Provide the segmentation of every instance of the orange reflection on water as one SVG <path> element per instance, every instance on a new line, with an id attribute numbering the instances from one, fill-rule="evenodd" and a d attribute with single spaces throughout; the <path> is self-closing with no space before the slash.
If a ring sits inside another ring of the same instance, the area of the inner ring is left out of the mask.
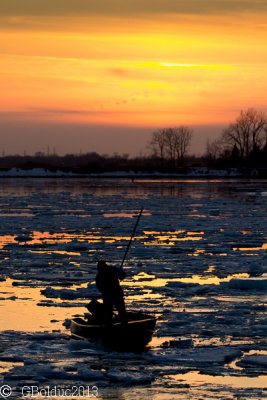
<path id="1" fill-rule="evenodd" d="M 164 179 L 164 183 L 187 183 L 185 184 L 192 183 L 220 183 L 225 181 L 222 179 L 197 179 L 192 178 L 194 179 L 187 178 L 186 180 L 184 179 L 166 179 L 168 178 Z M 135 178 L 135 182 L 146 183 L 158 183 L 162 184 L 162 179 L 141 179 Z M 230 180 L 224 180 L 228 183 L 229 182 L 235 182 L 235 180 L 233 179 L 228 179 Z"/>
<path id="2" fill-rule="evenodd" d="M 265 243 L 260 247 L 250 247 L 252 248 L 247 247 L 241 248 L 243 247 L 237 248 L 233 248 L 234 251 L 238 251 L 236 250 L 243 251 L 253 251 L 266 250 L 267 248 L 267 243 Z"/>
<path id="3" fill-rule="evenodd" d="M 133 286 L 140 287 L 162 287 L 166 286 L 170 282 L 194 283 L 202 285 L 207 284 L 213 284 L 218 285 L 222 282 L 228 282 L 234 278 L 249 278 L 249 274 L 245 273 L 241 273 L 237 274 L 229 275 L 224 278 L 220 278 L 214 275 L 215 276 L 192 275 L 191 277 L 183 278 L 157 278 L 152 275 L 148 275 L 147 278 L 151 278 L 151 280 L 145 279 L 144 281 L 144 275 L 138 278 L 139 274 L 130 281 L 123 281 L 123 286 L 135 287 Z"/>
<path id="4" fill-rule="evenodd" d="M 17 239 L 16 236 L 6 235 L 0 237 L 0 248 L 1 248 L 10 243 L 19 243 L 22 247 L 27 241 L 27 245 L 42 244 L 47 243 L 45 244 L 69 243 L 74 242 L 95 243 L 104 241 L 111 244 L 116 243 L 118 244 L 123 241 L 129 242 L 131 236 L 105 236 L 100 234 L 101 228 L 91 228 L 93 229 L 89 232 L 81 234 L 60 232 L 52 233 L 48 232 L 32 231 L 29 235 L 25 235 L 25 240 Z M 171 246 L 180 241 L 198 241 L 203 239 L 201 235 L 205 232 L 185 232 L 183 229 L 178 231 L 170 231 L 166 232 L 154 231 L 143 231 L 144 235 L 139 235 L 134 238 L 135 241 L 144 241 L 143 244 L 149 246 L 154 245 L 158 246 L 167 245 Z M 80 255 L 80 253 L 74 252 L 66 252 L 47 250 L 48 251 L 40 251 L 51 255 L 52 253 L 76 255 Z M 32 250 L 32 252 L 41 252 L 37 250 Z M 184 233 L 184 237 L 178 236 Z"/>
<path id="5" fill-rule="evenodd" d="M 12 361 L 13 362 L 3 361 L 1 360 L 0 370 L 0 374 L 2 374 L 11 370 L 14 366 L 14 365 L 19 366 L 23 366 L 24 364 L 24 362 Z"/>
<path id="6" fill-rule="evenodd" d="M 141 272 L 137 275 L 133 276 L 133 281 L 136 281 L 144 279 L 154 279 L 155 277 L 155 275 L 152 275 L 145 272 Z"/>
<path id="7" fill-rule="evenodd" d="M 162 294 L 158 293 L 153 293 L 152 290 L 149 290 L 145 292 L 147 293 L 139 294 L 133 294 L 127 295 L 126 302 L 126 304 L 130 303 L 132 301 L 138 301 L 156 299 L 163 299 L 164 296 Z"/>
<path id="8" fill-rule="evenodd" d="M 211 267 L 210 265 L 206 271 L 203 272 L 207 273 L 210 273 L 214 271 L 215 270 L 215 266 L 211 265 Z"/>
<path id="9" fill-rule="evenodd" d="M 1 249 L 5 246 L 10 243 L 16 243 L 15 236 L 7 235 L 3 235 L 5 236 L 0 236 L 0 249 Z"/>
<path id="10" fill-rule="evenodd" d="M 207 215 L 203 214 L 189 214 L 186 216 L 191 217 L 206 218 L 207 218 Z M 210 217 L 212 217 L 211 215 Z"/>
<path id="11" fill-rule="evenodd" d="M 198 241 L 203 239 L 203 237 L 201 236 L 193 236 L 194 235 L 199 235 L 199 233 L 195 233 L 194 232 L 192 236 L 179 237 L 175 235 L 178 234 L 185 232 L 183 231 L 178 231 L 174 232 L 165 232 L 161 234 L 157 235 L 153 235 L 153 240 L 147 241 L 144 242 L 145 245 L 175 245 L 175 242 L 192 241 Z"/>
<path id="12" fill-rule="evenodd" d="M 105 216 L 103 217 L 110 218 L 114 217 L 131 218 L 135 218 L 137 214 L 135 213 L 106 213 L 102 215 Z M 145 216 L 151 216 L 152 214 L 147 212 L 143 212 L 142 215 Z"/>
<path id="13" fill-rule="evenodd" d="M 67 243 L 71 241 L 76 236 L 71 234 L 63 233 L 54 233 L 34 231 L 32 234 L 32 240 L 27 243 L 32 244 L 39 244 L 43 242 L 51 244 L 58 243 Z"/>
<path id="14" fill-rule="evenodd" d="M 27 240 L 27 244 L 31 245 L 34 244 L 40 244 L 45 243 L 50 244 L 65 243 L 69 243 L 78 240 L 82 242 L 89 243 L 93 243 L 100 242 L 104 240 L 108 243 L 113 243 L 116 241 L 129 241 L 131 236 L 103 236 L 98 233 L 100 229 L 96 229 L 96 232 L 90 232 L 83 234 L 54 233 L 34 231 Z M 16 236 L 5 235 L 0 237 L 0 248 L 2 248 L 9 243 L 17 243 Z M 134 240 L 140 240 L 145 238 L 145 236 L 136 236 Z"/>
<path id="15" fill-rule="evenodd" d="M 179 241 L 198 241 L 203 239 L 203 237 L 201 236 L 192 237 L 194 236 L 187 236 L 189 237 L 181 238 L 177 238 L 174 240 Z"/>
<path id="16" fill-rule="evenodd" d="M 145 235 L 152 235 L 159 234 L 162 232 L 156 231 L 148 231 L 144 230 L 143 233 L 144 231 Z"/>
<path id="17" fill-rule="evenodd" d="M 34 214 L 24 212 L 22 213 L 1 213 L 0 216 L 1 218 L 1 216 L 6 217 L 33 217 L 36 215 Z"/>
<path id="18" fill-rule="evenodd" d="M 77 313 L 81 309 L 76 307 L 65 307 L 51 306 L 47 307 L 38 306 L 38 303 L 43 300 L 47 300 L 45 296 L 40 293 L 40 287 L 26 287 L 12 286 L 13 280 L 8 278 L 5 282 L 0 282 L 0 297 L 4 298 L 0 302 L 0 325 L 3 330 L 12 330 L 32 332 L 56 329 L 66 330 L 62 325 L 62 323 L 67 318 L 71 318 L 73 314 Z M 61 303 L 62 301 L 58 299 L 53 299 L 53 303 Z M 51 319 L 56 322 L 51 323 Z"/>
<path id="19" fill-rule="evenodd" d="M 31 236 L 32 239 L 28 241 L 28 244 L 40 244 L 44 242 L 45 243 L 51 244 L 62 243 L 68 243 L 78 239 L 81 241 L 91 242 L 99 241 L 103 237 L 98 235 L 98 233 L 99 229 L 95 229 L 96 233 L 95 235 L 94 232 L 90 232 L 82 234 L 68 233 L 56 233 L 44 232 L 34 231 Z"/>
<path id="20" fill-rule="evenodd" d="M 190 384 L 190 386 L 198 385 L 201 383 L 206 385 L 211 384 L 209 385 L 229 386 L 233 388 L 266 388 L 266 376 L 249 377 L 247 376 L 229 376 L 231 375 L 223 376 L 216 376 L 201 374 L 197 371 L 192 371 L 185 374 L 169 375 L 169 377 L 175 380 L 180 382 L 184 381 Z"/>
<path id="21" fill-rule="evenodd" d="M 78 252 L 65 251 L 49 250 L 29 250 L 30 253 L 47 254 L 58 254 L 76 256 L 76 255 L 80 256 L 82 254 Z"/>
<path id="22" fill-rule="evenodd" d="M 194 253 L 189 253 L 188 256 L 195 256 L 196 257 L 200 255 L 201 254 L 205 253 L 205 250 L 201 249 L 196 249 Z"/>

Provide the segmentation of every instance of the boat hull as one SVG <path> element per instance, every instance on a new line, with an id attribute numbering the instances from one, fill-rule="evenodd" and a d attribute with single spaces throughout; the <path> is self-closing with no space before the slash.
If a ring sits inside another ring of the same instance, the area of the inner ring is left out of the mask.
<path id="1" fill-rule="evenodd" d="M 106 345 L 123 350 L 133 349 L 142 349 L 150 342 L 155 328 L 156 318 L 142 313 L 127 313 L 127 323 L 114 320 L 114 322 L 110 325 L 101 324 L 91 320 L 86 321 L 81 318 L 76 318 L 71 320 L 70 329 L 73 337 L 79 339 L 86 339 L 90 341 L 93 341 L 99 344 Z"/>

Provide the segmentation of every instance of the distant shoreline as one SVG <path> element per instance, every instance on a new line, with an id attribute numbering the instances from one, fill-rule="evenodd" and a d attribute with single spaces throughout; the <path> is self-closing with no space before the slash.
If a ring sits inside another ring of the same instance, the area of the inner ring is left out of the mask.
<path id="1" fill-rule="evenodd" d="M 118 171 L 107 171 L 96 173 L 77 173 L 70 170 L 68 171 L 59 169 L 53 170 L 45 168 L 22 169 L 18 168 L 5 169 L 0 170 L 0 178 L 57 178 L 86 179 L 90 178 L 95 179 L 124 179 L 131 180 L 133 184 L 135 180 L 144 180 L 148 179 L 165 180 L 167 179 L 172 181 L 185 179 L 189 180 L 214 179 L 225 179 L 229 180 L 246 179 L 267 179 L 267 168 L 251 168 L 239 169 L 235 168 L 223 169 L 214 169 L 205 167 L 201 168 L 187 168 L 186 171 L 180 172 L 161 172 L 157 171 L 153 172 Z"/>

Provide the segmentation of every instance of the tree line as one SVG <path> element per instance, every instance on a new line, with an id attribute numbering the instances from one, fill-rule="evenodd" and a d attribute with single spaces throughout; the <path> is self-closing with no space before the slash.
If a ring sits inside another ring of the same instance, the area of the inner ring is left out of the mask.
<path id="1" fill-rule="evenodd" d="M 186 126 L 181 126 L 177 127 L 173 127 L 158 129 L 152 133 L 152 138 L 149 144 L 152 154 L 155 158 L 159 158 L 162 165 L 167 162 L 174 167 L 183 165 L 187 153 L 190 145 L 193 133 L 193 130 Z"/>
<path id="2" fill-rule="evenodd" d="M 228 127 L 224 129 L 218 139 L 211 141 L 207 141 L 205 154 L 201 157 L 189 156 L 189 150 L 193 135 L 193 131 L 190 127 L 182 125 L 181 126 L 160 128 L 152 132 L 151 138 L 147 144 L 148 154 L 144 156 L 129 158 L 128 154 L 121 155 L 115 154 L 111 156 L 103 155 L 93 152 L 78 155 L 70 154 L 59 156 L 55 153 L 50 155 L 38 152 L 33 156 L 0 156 L 0 169 L 8 169 L 14 167 L 27 169 L 36 168 L 58 169 L 83 173 L 125 170 L 151 172 L 155 171 L 170 172 L 183 168 L 201 166 L 210 166 L 219 168 L 240 167 L 254 167 L 267 168 L 267 115 L 250 107 L 247 111 L 241 111 L 234 122 L 230 123 Z"/>
<path id="3" fill-rule="evenodd" d="M 253 108 L 241 111 L 234 122 L 230 123 L 228 127 L 223 130 L 219 138 L 212 141 L 208 140 L 206 146 L 206 152 L 199 162 L 205 163 L 210 166 L 238 167 L 251 166 L 267 167 L 267 118 L 266 114 Z M 174 167 L 181 166 L 188 164 L 188 152 L 193 134 L 193 130 L 186 126 L 167 128 L 158 129 L 152 133 L 152 138 L 149 145 L 153 156 L 159 160 L 161 165 L 170 165 Z"/>
<path id="4" fill-rule="evenodd" d="M 227 162 L 234 166 L 263 166 L 267 167 L 267 118 L 266 114 L 250 107 L 248 110 L 242 110 L 233 123 L 232 123 L 224 130 L 219 138 L 213 141 L 208 141 L 206 148 L 206 158 L 212 163 Z"/>

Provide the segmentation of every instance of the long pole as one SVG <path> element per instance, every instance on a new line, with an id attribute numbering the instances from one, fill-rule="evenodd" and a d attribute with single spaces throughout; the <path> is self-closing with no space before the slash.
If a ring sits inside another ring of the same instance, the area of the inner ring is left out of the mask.
<path id="1" fill-rule="evenodd" d="M 141 215 L 143 211 L 143 206 L 140 211 L 134 228 L 129 242 L 126 249 L 120 268 L 122 269 L 123 265 L 127 255 L 129 249 L 133 238 L 135 234 L 136 229 L 138 225 Z"/>

